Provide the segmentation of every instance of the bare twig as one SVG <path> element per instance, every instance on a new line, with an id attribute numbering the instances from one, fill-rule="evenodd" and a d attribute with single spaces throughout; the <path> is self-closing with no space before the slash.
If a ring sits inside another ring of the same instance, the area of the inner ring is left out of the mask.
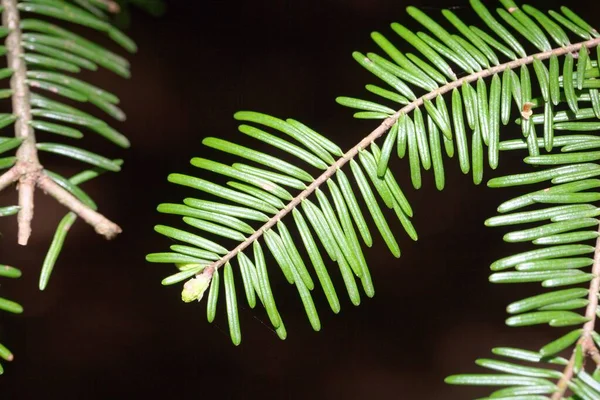
<path id="1" fill-rule="evenodd" d="M 30 124 L 31 120 L 30 93 L 26 81 L 26 67 L 23 57 L 23 49 L 21 45 L 20 17 L 16 4 L 16 0 L 0 0 L 4 9 L 2 18 L 3 24 L 9 31 L 6 41 L 8 67 L 14 71 L 10 82 L 12 93 L 12 102 L 13 112 L 16 117 L 15 126 L 15 137 L 23 139 L 17 153 L 17 161 L 16 165 L 0 177 L 0 191 L 18 180 L 19 201 L 18 226 L 18 244 L 26 245 L 31 234 L 31 223 L 34 213 L 34 194 L 36 185 L 74 212 L 80 217 L 94 227 L 97 232 L 109 239 L 122 232 L 118 226 L 82 203 L 43 173 L 43 168 L 39 161 L 37 153 L 35 134 Z"/>
<path id="2" fill-rule="evenodd" d="M 507 69 L 514 69 L 521 66 L 533 63 L 534 59 L 545 60 L 554 55 L 558 56 L 579 51 L 581 47 L 591 48 L 600 44 L 600 37 L 589 40 L 543 52 L 515 60 L 480 71 L 451 82 L 435 90 L 424 95 L 407 105 L 385 120 L 374 130 L 327 169 L 304 190 L 268 221 L 263 226 L 232 250 L 210 266 L 218 269 L 262 236 L 264 232 L 272 227 L 337 172 L 341 168 L 358 154 L 360 150 L 364 149 L 380 137 L 395 124 L 401 114 L 405 114 L 424 104 L 424 100 L 432 100 L 463 85 L 501 72 Z"/>
<path id="3" fill-rule="evenodd" d="M 68 208 L 89 224 L 94 227 L 97 233 L 102 235 L 109 239 L 111 239 L 121 232 L 121 228 L 117 225 L 109 220 L 105 217 L 84 204 L 71 194 L 60 186 L 45 174 L 41 172 L 37 180 L 37 185 L 45 192 L 53 197 L 59 202 Z"/>

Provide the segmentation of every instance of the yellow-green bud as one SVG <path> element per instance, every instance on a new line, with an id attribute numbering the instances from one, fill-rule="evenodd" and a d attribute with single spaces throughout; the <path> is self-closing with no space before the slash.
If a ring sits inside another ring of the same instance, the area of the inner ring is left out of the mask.
<path id="1" fill-rule="evenodd" d="M 209 287 L 212 276 L 207 276 L 203 274 L 191 279 L 185 283 L 183 288 L 182 295 L 182 300 L 187 303 L 196 300 L 200 301 L 202 298 L 204 293 Z"/>

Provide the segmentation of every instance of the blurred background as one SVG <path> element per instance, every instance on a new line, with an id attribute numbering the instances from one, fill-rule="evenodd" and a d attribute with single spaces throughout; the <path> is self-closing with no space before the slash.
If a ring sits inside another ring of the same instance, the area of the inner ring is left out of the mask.
<path id="1" fill-rule="evenodd" d="M 139 52 L 131 57 L 133 77 L 125 81 L 103 70 L 86 76 L 88 80 L 119 95 L 128 120 L 114 125 L 132 140 L 132 149 L 122 151 L 89 134 L 85 140 L 99 153 L 126 160 L 122 173 L 104 176 L 82 186 L 95 199 L 104 214 L 121 225 L 124 232 L 113 242 L 106 242 L 80 221 L 73 228 L 45 293 L 37 290 L 38 273 L 56 226 L 66 211 L 38 191 L 33 236 L 27 248 L 16 246 L 16 218 L 1 221 L 0 261 L 23 269 L 24 277 L 17 281 L 2 280 L 2 295 L 22 302 L 26 312 L 19 316 L 0 314 L 0 336 L 17 356 L 0 379 L 1 399 L 96 399 L 167 398 L 357 399 L 460 399 L 481 397 L 490 391 L 444 385 L 443 378 L 452 373 L 482 371 L 472 363 L 477 357 L 488 357 L 493 346 L 516 346 L 538 348 L 559 335 L 546 327 L 512 329 L 504 326 L 506 304 L 536 291 L 535 286 L 514 287 L 488 284 L 489 263 L 515 249 L 502 244 L 503 229 L 484 229 L 483 221 L 494 214 L 498 204 L 519 192 L 474 187 L 470 176 L 461 175 L 456 160 L 447 160 L 446 191 L 436 191 L 431 173 L 425 174 L 423 188 L 417 192 L 410 186 L 407 161 L 393 160 L 392 167 L 414 208 L 414 223 L 421 237 L 415 244 L 403 233 L 398 234 L 403 256 L 397 261 L 378 240 L 367 254 L 377 295 L 354 308 L 343 292 L 342 279 L 334 278 L 343 307 L 339 315 L 332 314 L 320 289 L 313 291 L 323 328 L 319 334 L 311 330 L 298 296 L 271 264 L 274 290 L 289 336 L 281 342 L 272 331 L 264 311 L 246 307 L 240 285 L 238 293 L 243 339 L 239 348 L 230 343 L 224 308 L 220 306 L 215 324 L 206 323 L 205 302 L 185 304 L 180 301 L 181 286 L 163 287 L 159 281 L 176 270 L 171 266 L 145 263 L 146 253 L 167 250 L 170 242 L 152 231 L 156 223 L 177 224 L 178 217 L 157 214 L 155 207 L 162 202 L 177 202 L 200 193 L 167 183 L 166 176 L 172 172 L 203 174 L 188 164 L 192 156 L 215 157 L 200 144 L 203 137 L 215 136 L 242 143 L 251 143 L 238 132 L 232 116 L 236 110 L 249 109 L 300 120 L 348 149 L 374 128 L 378 122 L 353 120 L 351 111 L 335 104 L 336 95 L 365 97 L 364 84 L 377 82 L 351 58 L 351 51 L 379 51 L 368 35 L 375 29 L 394 39 L 389 23 L 396 21 L 417 28 L 404 9 L 409 4 L 425 7 L 430 16 L 440 19 L 440 8 L 451 7 L 467 21 L 472 17 L 467 1 L 429 0 L 343 0 L 263 1 L 182 0 L 168 2 L 166 14 L 158 19 L 134 10 L 129 33 L 139 45 Z M 485 179 L 516 171 L 521 158 L 518 154 L 505 154 L 498 171 L 485 170 Z M 600 3 L 588 1 L 572 5 L 573 10 L 599 26 Z M 43 155 L 43 165 L 69 175 L 83 169 L 59 158 Z M 533 0 L 532 6 L 557 9 L 559 3 Z M 0 203 L 7 204 L 15 198 L 13 189 L 0 194 Z M 519 135 L 507 129 L 505 136 Z"/>

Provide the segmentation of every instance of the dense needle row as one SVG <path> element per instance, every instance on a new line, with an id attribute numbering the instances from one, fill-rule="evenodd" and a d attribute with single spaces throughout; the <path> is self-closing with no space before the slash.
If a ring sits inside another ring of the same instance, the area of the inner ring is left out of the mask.
<path id="1" fill-rule="evenodd" d="M 253 112 L 238 112 L 235 118 L 258 126 L 242 124 L 239 128 L 240 132 L 298 158 L 298 166 L 271 155 L 218 138 L 207 138 L 202 142 L 205 146 L 240 157 L 240 161 L 230 165 L 196 157 L 190 162 L 196 167 L 230 178 L 224 186 L 205 179 L 181 174 L 171 174 L 168 181 L 197 189 L 220 201 L 188 198 L 181 204 L 160 204 L 159 212 L 180 215 L 187 225 L 202 231 L 202 235 L 164 225 L 155 226 L 157 232 L 183 243 L 171 245 L 171 252 L 149 254 L 146 259 L 151 262 L 176 263 L 181 272 L 164 279 L 163 284 L 173 284 L 197 275 L 193 280 L 208 278 L 210 285 L 207 303 L 208 320 L 213 321 L 221 279 L 224 286 L 232 340 L 237 344 L 241 341 L 239 326 L 232 260 L 225 263 L 223 274 L 210 265 L 231 251 L 225 246 L 206 238 L 205 234 L 217 236 L 230 243 L 248 243 L 247 249 L 236 253 L 237 266 L 249 306 L 253 308 L 258 302 L 263 304 L 276 331 L 282 339 L 286 337 L 286 331 L 274 300 L 266 266 L 265 247 L 278 265 L 288 282 L 296 286 L 313 329 L 319 330 L 321 326 L 311 293 L 315 286 L 314 273 L 334 313 L 340 312 L 340 302 L 324 260 L 325 256 L 337 262 L 349 298 L 354 305 L 361 303 L 356 278 L 360 281 L 366 296 L 373 297 L 374 288 L 361 245 L 372 246 L 373 237 L 359 203 L 364 203 L 379 233 L 394 256 L 400 257 L 400 250 L 397 241 L 378 202 L 379 197 L 388 208 L 393 210 L 410 237 L 416 241 L 417 235 L 410 221 L 412 210 L 391 171 L 387 170 L 382 178 L 377 175 L 377 161 L 382 155 L 375 143 L 360 152 L 357 161 L 350 160 L 350 177 L 340 169 L 326 183 L 327 189 L 316 189 L 316 200 L 303 198 L 299 206 L 291 209 L 292 221 L 274 220 L 273 226 L 266 229 L 263 225 L 288 206 L 289 202 L 305 190 L 315 179 L 306 169 L 327 170 L 342 153 L 338 146 L 305 125 L 292 119 L 284 120 Z M 183 294 L 185 301 L 200 300 L 207 285 L 202 285 L 190 297 L 188 288 L 193 288 L 194 284 L 186 283 Z M 294 230 L 301 236 L 301 245 L 293 240 Z M 312 265 L 307 266 L 301 253 L 306 254 Z M 269 133 L 266 129 L 274 130 L 277 134 Z M 250 240 L 258 232 L 261 236 Z"/>
<path id="2" fill-rule="evenodd" d="M 594 399 L 600 397 L 600 370 L 588 375 L 583 366 L 592 340 L 600 344 L 600 334 L 580 328 L 597 316 L 586 314 L 590 299 L 589 283 L 597 277 L 589 271 L 593 263 L 600 211 L 593 203 L 599 200 L 600 166 L 593 162 L 600 160 L 599 139 L 591 133 L 600 129 L 599 65 L 600 52 L 586 45 L 580 46 L 575 53 L 553 54 L 550 39 L 563 48 L 572 44 L 560 25 L 586 40 L 598 37 L 598 33 L 567 8 L 546 15 L 527 5 L 520 9 L 513 1 L 501 1 L 507 10 L 497 9 L 500 18 L 543 53 L 526 64 L 504 68 L 494 73 L 466 81 L 451 89 L 451 104 L 447 107 L 443 89 L 465 72 L 475 77 L 479 71 L 499 66 L 503 56 L 511 60 L 528 56 L 517 39 L 495 19 L 479 1 L 470 1 L 475 11 L 502 40 L 502 44 L 477 27 L 467 26 L 452 11 L 444 10 L 441 14 L 463 35 L 452 35 L 422 12 L 410 6 L 408 13 L 431 32 L 437 39 L 424 32 L 414 33 L 400 24 L 391 24 L 394 32 L 415 48 L 420 54 L 403 53 L 378 32 L 371 37 L 393 62 L 374 53 L 354 53 L 354 59 L 390 88 L 366 85 L 369 92 L 403 107 L 398 114 L 386 104 L 349 97 L 337 98 L 338 103 L 356 109 L 355 118 L 382 119 L 399 116 L 385 138 L 377 171 L 384 173 L 394 151 L 401 158 L 408 156 L 412 183 L 415 188 L 420 188 L 422 170 L 433 169 L 437 188 L 441 190 L 445 185 L 443 153 L 452 158 L 456 151 L 462 173 L 472 172 L 474 184 L 482 183 L 485 152 L 490 168 L 497 168 L 500 151 L 527 149 L 525 163 L 536 167 L 536 171 L 489 180 L 489 188 L 534 184 L 551 181 L 551 185 L 504 202 L 497 210 L 503 214 L 485 221 L 488 226 L 528 224 L 525 228 L 506 234 L 503 239 L 508 242 L 531 241 L 537 248 L 493 262 L 490 281 L 496 283 L 541 283 L 545 292 L 512 303 L 506 309 L 511 315 L 506 322 L 509 326 L 527 326 L 539 324 L 572 328 L 535 352 L 511 348 L 497 348 L 492 351 L 498 356 L 515 359 L 521 362 L 479 358 L 477 365 L 495 371 L 491 374 L 467 374 L 448 377 L 447 383 L 507 387 L 490 394 L 490 398 L 532 399 L 561 398 L 568 387 L 575 398 Z M 508 125 L 515 108 L 523 139 L 501 141 L 499 124 Z M 561 370 L 529 365 L 523 362 L 556 364 Z M 558 354 L 574 346 L 570 360 L 560 358 Z M 443 92 L 436 96 L 419 98 L 418 89 L 425 93 Z M 549 34 L 548 39 L 532 18 Z"/>
<path id="3" fill-rule="evenodd" d="M 430 31 L 439 41 L 422 32 L 413 33 L 407 28 L 397 23 L 392 24 L 393 31 L 416 49 L 421 54 L 403 53 L 379 32 L 372 33 L 372 38 L 393 62 L 374 53 L 353 53 L 356 61 L 390 87 L 384 88 L 370 84 L 365 87 L 369 92 L 395 105 L 350 97 L 337 97 L 338 103 L 357 110 L 354 117 L 365 119 L 385 119 L 395 115 L 397 107 L 401 107 L 399 118 L 385 138 L 379 171 L 384 171 L 393 152 L 401 158 L 408 156 L 412 183 L 415 188 L 421 188 L 422 170 L 433 170 L 437 189 L 445 187 L 443 154 L 452 159 L 456 153 L 462 173 L 472 173 L 474 184 L 482 183 L 486 152 L 488 165 L 495 170 L 499 162 L 501 126 L 511 123 L 511 112 L 519 111 L 517 116 L 531 156 L 539 155 L 538 137 L 543 138 L 545 151 L 553 151 L 554 131 L 595 130 L 598 126 L 597 120 L 587 124 L 572 122 L 584 119 L 597 119 L 600 115 L 599 75 L 597 51 L 592 60 L 585 45 L 579 48 L 577 60 L 569 53 L 560 58 L 555 54 L 534 55 L 531 65 L 502 67 L 500 72 L 487 74 L 492 80 L 488 82 L 483 77 L 468 79 L 450 92 L 450 106 L 441 94 L 429 99 L 425 95 L 422 104 L 412 107 L 418 100 L 418 89 L 423 93 L 436 93 L 465 73 L 472 75 L 501 65 L 503 57 L 509 62 L 527 55 L 517 39 L 499 23 L 479 1 L 473 0 L 472 6 L 489 28 L 500 35 L 506 44 L 501 44 L 479 28 L 467 25 L 449 9 L 442 12 L 448 21 L 462 35 L 452 35 L 424 13 L 413 7 L 407 9 L 410 15 Z M 567 33 L 547 16 L 531 6 L 524 6 L 522 12 L 513 1 L 502 1 L 507 9 L 516 8 L 511 15 L 501 14 L 509 22 L 521 21 L 519 32 L 528 40 L 540 36 L 534 45 L 542 52 L 552 51 L 551 47 L 543 33 L 527 14 L 536 19 L 559 46 L 571 45 Z M 563 6 L 564 15 L 550 12 L 568 30 L 587 40 L 592 40 L 599 34 Z M 460 69 L 454 71 L 442 56 Z M 566 109 L 557 109 L 564 104 Z M 564 19 L 572 16 L 573 21 Z M 536 115 L 531 114 L 541 108 Z"/>

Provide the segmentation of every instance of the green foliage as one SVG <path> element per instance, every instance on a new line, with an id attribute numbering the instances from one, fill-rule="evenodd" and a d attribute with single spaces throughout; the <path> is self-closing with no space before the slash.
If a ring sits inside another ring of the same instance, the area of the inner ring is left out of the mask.
<path id="1" fill-rule="evenodd" d="M 237 315 L 233 292 L 234 278 L 231 265 L 236 255 L 247 301 L 252 308 L 256 305 L 256 297 L 264 305 L 277 332 L 284 336 L 285 328 L 276 307 L 266 269 L 262 243 L 249 238 L 259 234 L 249 223 L 253 221 L 271 221 L 273 229 L 264 229 L 264 244 L 275 259 L 289 283 L 296 286 L 314 330 L 320 330 L 320 322 L 310 292 L 316 286 L 300 253 L 306 251 L 333 311 L 339 313 L 340 303 L 309 223 L 332 260 L 337 261 L 350 299 L 357 306 L 361 301 L 355 277 L 360 280 L 367 295 L 373 296 L 374 290 L 353 221 L 357 223 L 360 237 L 370 246 L 371 234 L 348 178 L 341 170 L 336 173 L 336 180 L 328 180 L 329 196 L 319 189 L 316 193 L 318 204 L 306 199 L 302 203 L 302 209 L 293 209 L 294 224 L 289 224 L 301 235 L 304 249 L 295 245 L 288 227 L 285 223 L 268 217 L 279 213 L 286 208 L 285 202 L 294 198 L 290 192 L 298 193 L 306 189 L 306 183 L 315 180 L 307 171 L 271 155 L 215 138 L 208 138 L 203 141 L 205 145 L 256 163 L 265 167 L 251 167 L 237 162 L 231 166 L 200 158 L 194 158 L 191 165 L 234 179 L 223 186 L 200 178 L 179 174 L 171 174 L 168 179 L 174 183 L 191 187 L 238 204 L 234 205 L 190 198 L 182 204 L 161 204 L 158 211 L 181 216 L 187 225 L 216 236 L 253 246 L 253 254 L 249 255 L 242 252 L 230 253 L 224 278 L 228 310 Z M 241 112 L 236 114 L 237 119 L 260 127 L 241 125 L 240 131 L 291 154 L 315 168 L 326 170 L 342 152 L 338 147 L 316 132 L 293 120 L 286 121 L 254 112 Z M 359 190 L 380 232 L 394 255 L 399 256 L 400 252 L 395 238 L 388 225 L 369 182 L 376 183 L 376 191 L 390 209 L 394 209 L 410 235 L 417 238 L 408 216 L 413 212 L 390 171 L 386 180 L 377 179 L 375 157 L 379 157 L 379 149 L 373 144 L 372 151 L 362 150 L 358 162 L 351 161 L 352 173 L 357 182 Z M 213 276 L 216 267 L 203 268 L 229 252 L 225 247 L 194 233 L 168 226 L 157 225 L 157 232 L 187 245 L 171 245 L 172 252 L 150 254 L 147 258 L 149 262 L 176 263 L 181 272 L 165 279 L 162 284 L 173 284 L 197 274 L 205 281 Z M 232 339 L 236 344 L 240 341 L 239 322 L 229 314 Z M 189 290 L 196 278 L 186 284 L 183 295 L 185 301 L 202 297 L 203 290 L 190 297 Z M 211 320 L 216 304 L 216 295 L 209 295 L 208 313 Z M 306 145 L 304 149 L 281 137 L 287 135 Z M 262 131 L 268 127 L 277 132 L 278 136 Z M 265 166 L 279 172 L 268 171 Z"/>
<path id="2" fill-rule="evenodd" d="M 433 170 L 437 189 L 445 188 L 445 159 L 456 157 L 462 173 L 471 174 L 474 184 L 483 182 L 485 167 L 498 168 L 501 152 L 527 150 L 521 173 L 489 180 L 489 188 L 536 185 L 520 196 L 503 202 L 498 208 L 499 215 L 486 220 L 488 226 L 520 225 L 503 237 L 506 242 L 532 242 L 535 249 L 509 255 L 491 264 L 493 283 L 542 283 L 537 293 L 509 304 L 507 324 L 514 327 L 546 324 L 561 331 L 556 340 L 535 351 L 507 348 L 493 349 L 494 354 L 517 361 L 479 359 L 477 365 L 495 371 L 491 374 L 469 374 L 447 377 L 449 384 L 507 386 L 491 394 L 489 398 L 533 399 L 562 398 L 570 390 L 573 399 L 600 398 L 600 372 L 586 373 L 584 361 L 589 358 L 599 363 L 595 325 L 600 283 L 600 251 L 592 243 L 598 236 L 599 199 L 600 143 L 593 132 L 600 128 L 600 34 L 568 8 L 546 14 L 530 6 L 519 7 L 511 0 L 502 0 L 496 16 L 478 0 L 469 1 L 482 26 L 467 25 L 452 10 L 441 11 L 452 33 L 424 12 L 409 6 L 406 12 L 426 30 L 422 32 L 394 22 L 391 27 L 403 47 L 397 47 L 380 32 L 370 35 L 385 55 L 355 52 L 352 57 L 384 86 L 366 85 L 375 100 L 339 97 L 339 104 L 355 110 L 354 118 L 383 120 L 381 125 L 345 154 L 332 142 L 300 122 L 247 111 L 235 113 L 241 132 L 273 148 L 261 152 L 220 138 L 205 138 L 203 145 L 243 160 L 230 165 L 200 158 L 193 159 L 191 164 L 203 170 L 202 178 L 183 174 L 169 174 L 169 182 L 194 188 L 209 198 L 185 198 L 182 204 L 161 204 L 157 211 L 182 217 L 185 229 L 159 225 L 154 230 L 182 244 L 171 245 L 171 252 L 147 255 L 149 262 L 174 263 L 180 271 L 162 281 L 167 285 L 193 278 L 184 285 L 184 300 L 202 299 L 208 280 L 207 316 L 212 323 L 223 278 L 231 340 L 237 345 L 241 340 L 235 293 L 236 277 L 250 307 L 262 303 L 276 332 L 283 340 L 287 333 L 270 286 L 267 255 L 273 258 L 288 283 L 296 287 L 313 330 L 322 327 L 311 295 L 319 284 L 335 314 L 341 309 L 339 290 L 333 287 L 326 257 L 338 264 L 348 298 L 356 306 L 362 301 L 357 279 L 368 298 L 375 292 L 363 251 L 379 235 L 397 258 L 400 254 L 396 233 L 390 230 L 384 208 L 392 209 L 410 238 L 418 239 L 411 221 L 412 209 L 388 166 L 393 153 L 407 159 L 413 188 L 421 188 L 423 171 Z M 502 126 L 513 123 L 520 128 L 521 138 L 501 139 Z M 227 177 L 225 185 L 206 179 L 207 172 Z M 372 219 L 378 232 L 372 232 L 366 220 Z M 568 359 L 558 356 L 563 350 L 570 353 Z M 384 140 L 381 147 L 374 143 L 380 136 Z"/>

